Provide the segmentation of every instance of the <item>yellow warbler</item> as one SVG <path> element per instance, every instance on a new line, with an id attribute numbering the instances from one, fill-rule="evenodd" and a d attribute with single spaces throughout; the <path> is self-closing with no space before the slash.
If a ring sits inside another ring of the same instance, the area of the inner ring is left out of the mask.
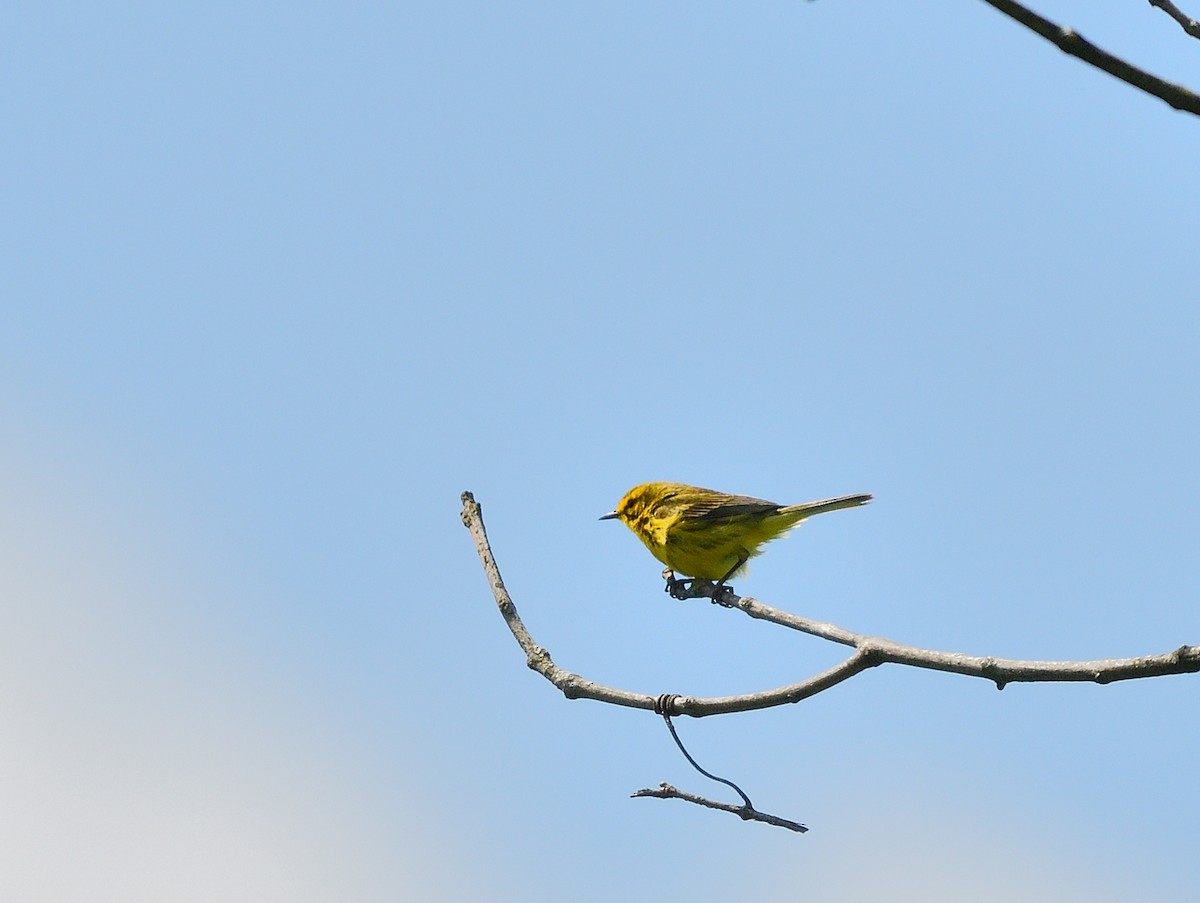
<path id="1" fill-rule="evenodd" d="M 765 543 L 786 534 L 791 527 L 812 515 L 865 504 L 873 498 L 868 494 L 857 494 L 787 506 L 751 497 L 732 495 L 678 483 L 652 482 L 639 485 L 628 491 L 614 510 L 600 519 L 620 519 L 669 570 L 688 576 L 716 582 L 720 585 L 743 570 L 749 558 L 759 555 Z M 668 589 L 677 582 L 672 574 L 668 581 Z"/>

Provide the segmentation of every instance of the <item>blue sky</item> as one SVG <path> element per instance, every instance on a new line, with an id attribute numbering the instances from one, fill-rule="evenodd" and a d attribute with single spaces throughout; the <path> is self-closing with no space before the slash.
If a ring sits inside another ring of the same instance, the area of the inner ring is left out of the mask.
<path id="1" fill-rule="evenodd" d="M 1010 686 L 899 668 L 877 669 L 795 707 L 677 724 L 702 764 L 739 782 L 760 807 L 811 825 L 803 837 L 629 792 L 666 780 L 703 795 L 722 792 L 688 769 L 653 715 L 563 699 L 525 666 L 494 607 L 458 509 L 462 489 L 480 499 L 501 568 L 528 627 L 563 667 L 629 690 L 713 695 L 770 688 L 828 668 L 840 650 L 661 592 L 657 564 L 622 526 L 597 521 L 633 483 L 666 478 L 789 502 L 866 490 L 874 504 L 814 520 L 769 550 L 737 588 L 776 606 L 915 645 L 1016 658 L 1092 658 L 1162 652 L 1200 639 L 1195 570 L 1197 481 L 1196 121 L 1066 57 L 979 2 L 871 7 L 823 3 L 695 4 L 28 5 L 10 13 L 3 58 L 4 343 L 0 361 L 0 850 L 3 897 L 48 900 L 528 900 L 697 899 L 1114 900 L 1182 897 L 1197 884 L 1196 678 L 1178 677 L 1108 686 Z M 1037 8 L 1162 75 L 1200 88 L 1200 46 L 1153 8 L 1061 2 Z"/>

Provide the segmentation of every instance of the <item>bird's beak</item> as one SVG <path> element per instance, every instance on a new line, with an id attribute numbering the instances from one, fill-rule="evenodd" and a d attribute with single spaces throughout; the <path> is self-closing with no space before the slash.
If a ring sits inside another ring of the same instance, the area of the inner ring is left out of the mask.
<path id="1" fill-rule="evenodd" d="M 618 511 L 612 511 L 600 517 L 599 520 L 615 519 L 619 517 Z"/>

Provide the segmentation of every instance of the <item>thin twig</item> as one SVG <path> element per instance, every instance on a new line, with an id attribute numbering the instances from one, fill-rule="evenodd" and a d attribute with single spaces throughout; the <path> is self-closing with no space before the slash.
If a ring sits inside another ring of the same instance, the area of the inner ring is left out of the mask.
<path id="1" fill-rule="evenodd" d="M 815 621 L 776 609 L 749 597 L 738 597 L 724 586 L 721 598 L 746 614 L 855 649 L 841 664 L 796 683 L 758 693 L 713 697 L 676 696 L 665 710 L 672 715 L 704 716 L 761 709 L 806 699 L 876 665 L 892 663 L 983 678 L 1002 688 L 1009 682 L 1091 682 L 1105 684 L 1120 680 L 1200 672 L 1200 646 L 1181 646 L 1173 652 L 1139 657 L 1090 661 L 1032 661 L 1001 659 L 922 649 L 881 638 L 857 634 L 832 624 Z M 487 538 L 480 507 L 470 492 L 463 492 L 462 520 L 470 531 L 499 608 L 513 636 L 525 652 L 528 667 L 539 672 L 570 699 L 585 698 L 640 709 L 655 711 L 657 695 L 637 693 L 601 685 L 556 666 L 548 652 L 533 641 L 505 588 Z M 694 581 L 685 595 L 692 598 L 711 598 L 717 588 L 705 581 Z"/>
<path id="2" fill-rule="evenodd" d="M 1189 17 L 1184 13 L 1170 0 L 1148 0 L 1150 5 L 1162 10 L 1178 23 L 1183 30 L 1192 37 L 1200 39 L 1200 22 L 1193 18 Z"/>
<path id="3" fill-rule="evenodd" d="M 1057 46 L 1060 50 L 1104 71 L 1146 93 L 1159 98 L 1176 109 L 1200 115 L 1200 96 L 1183 86 L 1164 80 L 1126 62 L 1091 43 L 1069 27 L 1058 25 L 1013 0 L 983 0 L 987 3 Z"/>
<path id="4" fill-rule="evenodd" d="M 805 834 L 809 830 L 805 825 L 753 809 L 712 800 L 682 791 L 665 782 L 656 789 L 646 788 L 631 794 L 631 798 L 642 798 L 679 799 L 709 808 L 732 813 L 737 815 L 744 820 L 753 820 Z"/>

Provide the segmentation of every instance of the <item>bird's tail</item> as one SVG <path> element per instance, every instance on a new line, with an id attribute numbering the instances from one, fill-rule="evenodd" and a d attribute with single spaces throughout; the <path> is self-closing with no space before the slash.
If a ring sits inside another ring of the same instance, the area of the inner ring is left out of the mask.
<path id="1" fill-rule="evenodd" d="M 856 494 L 782 507 L 778 510 L 777 515 L 789 516 L 793 517 L 798 521 L 817 514 L 864 505 L 871 501 L 873 497 L 869 494 Z"/>

